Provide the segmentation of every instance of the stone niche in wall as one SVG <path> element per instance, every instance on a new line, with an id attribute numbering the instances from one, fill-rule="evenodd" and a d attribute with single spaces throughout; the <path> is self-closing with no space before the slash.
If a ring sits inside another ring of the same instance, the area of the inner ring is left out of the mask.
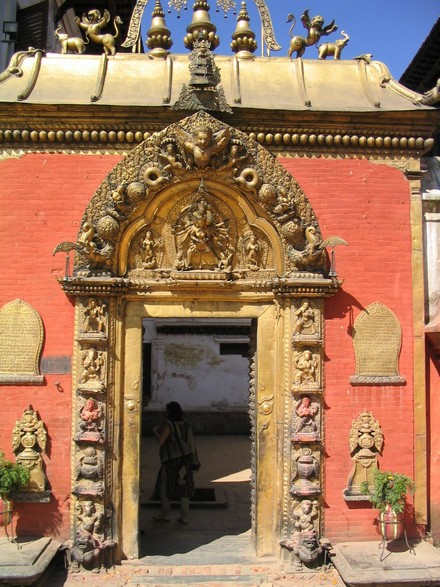
<path id="1" fill-rule="evenodd" d="M 350 383 L 354 385 L 379 385 L 402 384 L 407 380 L 399 372 L 399 358 L 402 341 L 402 332 L 400 324 L 396 316 L 390 309 L 380 302 L 374 302 L 361 312 L 354 323 L 353 341 L 356 364 L 356 371 L 354 376 L 350 377 Z"/>
<path id="2" fill-rule="evenodd" d="M 19 298 L 4 305 L 0 311 L 0 385 L 38 385 L 44 383 L 44 377 L 40 372 L 40 363 L 44 334 L 43 324 L 40 315 L 32 306 Z"/>

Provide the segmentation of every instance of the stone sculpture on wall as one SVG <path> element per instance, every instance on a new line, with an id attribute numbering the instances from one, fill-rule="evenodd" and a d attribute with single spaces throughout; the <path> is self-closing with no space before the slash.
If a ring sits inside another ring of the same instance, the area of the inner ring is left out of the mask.
<path id="1" fill-rule="evenodd" d="M 40 501 L 45 501 L 43 496 L 46 490 L 47 480 L 43 467 L 42 453 L 46 451 L 47 432 L 43 422 L 39 418 L 37 412 L 30 406 L 24 411 L 22 419 L 16 422 L 12 435 L 12 448 L 16 456 L 16 461 L 26 467 L 30 473 L 30 477 L 26 486 L 21 489 L 23 493 L 41 494 L 42 498 Z M 34 494 L 34 500 L 38 500 L 38 496 Z"/>
<path id="2" fill-rule="evenodd" d="M 382 430 L 377 420 L 373 416 L 371 412 L 363 411 L 352 423 L 349 439 L 350 447 L 350 453 L 352 457 L 352 469 L 348 478 L 347 487 L 344 491 L 344 498 L 346 501 L 355 500 L 364 501 L 369 498 L 361 491 L 361 484 L 366 481 L 371 487 L 374 483 L 374 475 L 377 468 L 377 455 L 381 453 L 384 440 Z"/>
<path id="3" fill-rule="evenodd" d="M 401 348 L 402 336 L 401 326 L 395 314 L 383 304 L 375 302 L 362 311 L 356 319 L 353 328 L 353 340 L 356 362 L 356 374 L 350 378 L 350 383 L 358 385 L 380 385 L 401 384 L 405 382 L 405 378 L 399 374 L 399 356 Z"/>

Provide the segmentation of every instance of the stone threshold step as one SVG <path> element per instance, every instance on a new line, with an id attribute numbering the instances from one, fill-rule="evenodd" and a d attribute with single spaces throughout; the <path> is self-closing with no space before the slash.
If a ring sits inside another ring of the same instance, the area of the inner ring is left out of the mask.
<path id="1" fill-rule="evenodd" d="M 244 577 L 206 576 L 204 577 L 200 576 L 174 577 L 132 577 L 126 585 L 129 587 L 142 587 L 146 586 L 155 587 L 187 587 L 191 586 L 198 587 L 271 587 L 273 584 L 268 582 L 266 577 L 250 576 Z"/>

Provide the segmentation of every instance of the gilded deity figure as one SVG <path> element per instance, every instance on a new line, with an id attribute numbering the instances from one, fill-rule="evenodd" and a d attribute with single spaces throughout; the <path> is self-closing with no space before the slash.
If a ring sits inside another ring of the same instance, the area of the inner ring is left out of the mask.
<path id="1" fill-rule="evenodd" d="M 155 251 L 157 244 L 154 240 L 152 235 L 152 231 L 148 230 L 145 237 L 142 242 L 142 246 L 143 262 L 142 264 L 144 268 L 149 269 L 156 268 L 157 262 Z"/>
<path id="2" fill-rule="evenodd" d="M 223 151 L 229 143 L 230 139 L 230 130 L 226 128 L 214 134 L 208 125 L 202 124 L 196 129 L 194 136 L 181 129 L 177 129 L 176 132 L 179 138 L 183 148 L 187 153 L 189 157 L 189 168 L 196 167 L 200 169 L 204 169 L 212 165 L 214 157 Z"/>
<path id="3" fill-rule="evenodd" d="M 22 491 L 39 492 L 45 492 L 47 480 L 43 468 L 43 463 L 41 453 L 45 451 L 47 438 L 47 432 L 42 421 L 38 417 L 36 411 L 30 406 L 24 412 L 22 419 L 16 422 L 12 436 L 12 447 L 17 461 L 28 469 L 30 473 L 30 477 L 28 482 Z"/>
<path id="4" fill-rule="evenodd" d="M 104 379 L 103 371 L 105 363 L 104 353 L 94 348 L 90 348 L 83 354 L 82 361 L 83 367 L 79 382 L 81 385 L 102 386 Z"/>
<path id="5" fill-rule="evenodd" d="M 301 335 L 313 335 L 317 333 L 315 318 L 315 310 L 311 306 L 309 301 L 305 300 L 301 305 L 294 313 L 295 321 L 294 332 L 294 336 L 297 337 Z"/>
<path id="6" fill-rule="evenodd" d="M 305 350 L 302 352 L 297 352 L 294 357 L 295 374 L 294 379 L 294 383 L 299 386 L 304 385 L 310 387 L 318 387 L 319 365 L 318 357 L 309 350 Z"/>
<path id="7" fill-rule="evenodd" d="M 99 302 L 97 298 L 93 297 L 88 300 L 88 304 L 84 310 L 84 316 L 83 329 L 85 333 L 105 334 L 106 330 L 106 304 Z"/>
<path id="8" fill-rule="evenodd" d="M 227 222 L 220 219 L 212 204 L 206 198 L 207 193 L 202 183 L 197 191 L 198 196 L 193 203 L 183 209 L 181 215 L 173 228 L 176 236 L 178 253 L 184 253 L 180 257 L 182 269 L 214 269 L 218 266 L 221 259 L 220 253 L 228 249 L 229 234 Z"/>
<path id="9" fill-rule="evenodd" d="M 319 429 L 317 421 L 316 422 L 319 409 L 317 404 L 312 402 L 308 396 L 304 396 L 297 400 L 295 407 L 295 417 L 293 431 L 293 440 L 319 440 Z"/>
<path id="10" fill-rule="evenodd" d="M 259 259 L 258 261 L 260 247 L 257 239 L 255 235 L 251 234 L 246 244 L 245 248 L 247 260 L 247 266 L 249 270 L 255 271 L 259 269 Z"/>

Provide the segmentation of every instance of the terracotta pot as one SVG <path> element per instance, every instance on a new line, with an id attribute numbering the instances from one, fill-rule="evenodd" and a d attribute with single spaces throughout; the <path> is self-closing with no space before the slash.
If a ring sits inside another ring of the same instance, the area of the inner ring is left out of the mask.
<path id="1" fill-rule="evenodd" d="M 397 513 L 389 506 L 387 506 L 386 510 L 380 512 L 378 517 L 379 527 L 382 537 L 386 540 L 393 540 L 398 539 L 402 535 L 404 526 L 403 522 L 404 514 L 402 513 Z"/>
<path id="2" fill-rule="evenodd" d="M 0 526 L 6 526 L 10 524 L 12 517 L 13 506 L 13 502 L 10 498 L 9 500 L 5 499 L 0 499 Z"/>

